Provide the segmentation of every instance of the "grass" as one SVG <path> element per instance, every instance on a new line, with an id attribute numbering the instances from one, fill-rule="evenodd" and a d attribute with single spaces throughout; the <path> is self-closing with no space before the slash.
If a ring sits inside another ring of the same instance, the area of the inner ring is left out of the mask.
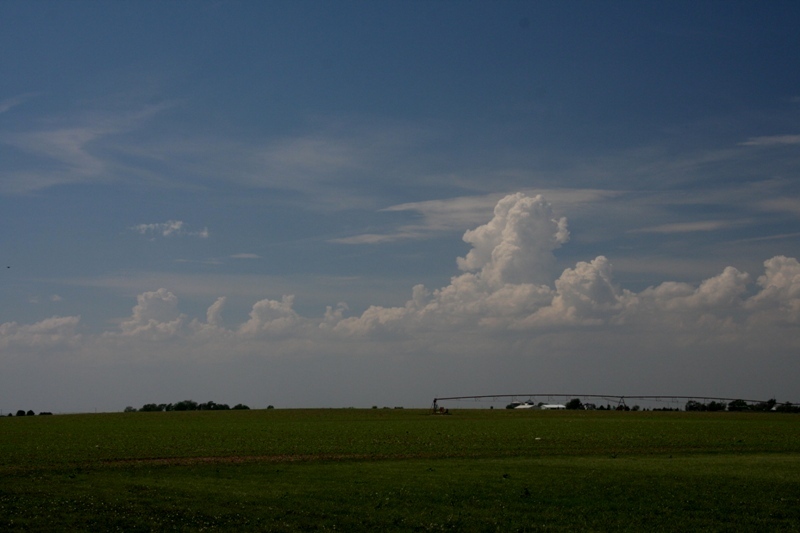
<path id="1" fill-rule="evenodd" d="M 234 412 L 132 413 L 0 419 L 0 527 L 4 530 L 162 531 L 243 530 L 294 531 L 342 530 L 455 531 L 690 531 L 800 531 L 800 416 L 766 413 L 561 412 L 466 410 L 442 417 L 415 410 L 271 410 Z"/>

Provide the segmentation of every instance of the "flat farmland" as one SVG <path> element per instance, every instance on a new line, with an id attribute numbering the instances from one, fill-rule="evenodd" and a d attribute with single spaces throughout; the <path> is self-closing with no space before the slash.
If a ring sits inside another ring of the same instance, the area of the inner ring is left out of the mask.
<path id="1" fill-rule="evenodd" d="M 1 418 L 0 423 L 0 530 L 161 531 L 262 530 L 266 531 L 379 530 L 412 531 L 800 531 L 800 415 L 773 413 L 742 413 L 456 410 L 448 417 L 421 410 L 385 409 L 277 410 L 90 414 Z"/>

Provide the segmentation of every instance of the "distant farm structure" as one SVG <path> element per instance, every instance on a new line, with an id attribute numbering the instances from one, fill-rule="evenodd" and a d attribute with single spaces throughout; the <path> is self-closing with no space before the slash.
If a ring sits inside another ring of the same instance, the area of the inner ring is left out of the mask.
<path id="1" fill-rule="evenodd" d="M 800 404 L 789 402 L 779 403 L 776 399 L 762 400 L 700 396 L 646 395 L 608 395 L 586 394 L 544 393 L 527 393 L 521 394 L 480 395 L 441 397 L 433 398 L 432 411 L 436 413 L 448 412 L 454 401 L 461 404 L 469 402 L 487 405 L 494 409 L 496 405 L 509 409 L 566 410 L 604 410 L 627 411 L 652 410 L 657 411 L 748 411 L 800 412 Z M 443 403 L 449 404 L 446 408 Z"/>

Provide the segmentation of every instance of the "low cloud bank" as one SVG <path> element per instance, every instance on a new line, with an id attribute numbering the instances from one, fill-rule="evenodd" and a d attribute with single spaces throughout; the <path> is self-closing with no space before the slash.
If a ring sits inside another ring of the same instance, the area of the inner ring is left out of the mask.
<path id="1" fill-rule="evenodd" d="M 179 311 L 178 296 L 164 288 L 140 294 L 130 316 L 120 322 L 118 328 L 95 337 L 81 334 L 78 316 L 54 317 L 27 326 L 11 322 L 0 325 L 0 347 L 25 347 L 39 349 L 76 346 L 101 339 L 114 342 L 189 339 L 238 347 L 271 346 L 270 341 L 293 344 L 293 351 L 324 351 L 337 342 L 366 340 L 387 341 L 412 339 L 420 344 L 459 343 L 458 338 L 489 338 L 500 333 L 517 338 L 567 330 L 616 329 L 643 336 L 653 331 L 672 332 L 686 339 L 693 336 L 707 343 L 715 339 L 754 339 L 771 329 L 800 325 L 800 264 L 793 258 L 778 256 L 764 261 L 764 272 L 754 280 L 749 274 L 730 267 L 697 285 L 668 281 L 635 293 L 620 287 L 614 281 L 612 263 L 602 255 L 557 273 L 554 252 L 570 240 L 566 218 L 557 218 L 545 198 L 518 193 L 499 200 L 490 221 L 465 233 L 463 239 L 473 247 L 456 261 L 459 271 L 447 286 L 432 290 L 421 285 L 413 286 L 410 299 L 401 307 L 372 306 L 358 316 L 350 316 L 346 303 L 328 307 L 321 319 L 301 316 L 294 309 L 294 295 L 284 295 L 280 300 L 266 299 L 255 302 L 246 321 L 238 325 L 224 324 L 225 297 L 220 297 L 208 309 L 205 320 L 187 317 Z"/>

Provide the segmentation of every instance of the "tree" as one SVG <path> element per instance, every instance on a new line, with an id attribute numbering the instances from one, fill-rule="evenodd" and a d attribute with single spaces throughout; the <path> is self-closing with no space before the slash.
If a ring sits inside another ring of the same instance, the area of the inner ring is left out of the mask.
<path id="1" fill-rule="evenodd" d="M 140 412 L 179 411 L 210 410 L 218 411 L 219 410 L 229 410 L 232 408 L 227 404 L 210 401 L 202 403 L 198 403 L 192 400 L 184 400 L 173 404 L 171 403 L 167 404 L 163 403 L 159 404 L 151 403 L 146 404 L 139 409 Z M 232 409 L 249 409 L 249 407 L 243 404 L 238 404 Z M 125 412 L 137 412 L 135 408 L 129 406 L 125 408 Z"/>
<path id="2" fill-rule="evenodd" d="M 250 408 L 246 405 L 239 403 L 240 404 L 236 404 L 232 409 L 237 410 L 249 410 Z M 267 407 L 269 408 L 273 407 L 271 406 Z"/>
<path id="3" fill-rule="evenodd" d="M 698 401 L 692 400 L 688 400 L 685 406 L 685 411 L 689 412 L 690 411 L 706 411 L 706 406 Z"/>
<path id="4" fill-rule="evenodd" d="M 219 404 L 212 401 L 208 401 L 208 402 L 197 404 L 197 410 L 229 410 L 230 408 L 228 404 Z"/>
<path id="5" fill-rule="evenodd" d="M 753 407 L 753 410 L 762 411 L 771 411 L 777 402 L 774 398 L 764 402 L 760 402 Z"/>
<path id="6" fill-rule="evenodd" d="M 729 401 L 728 408 L 729 411 L 745 411 L 750 410 L 750 406 L 744 400 L 738 399 L 730 402 Z"/>
<path id="7" fill-rule="evenodd" d="M 16 416 L 26 416 L 26 412 L 23 410 L 19 410 L 16 412 Z"/>
<path id="8" fill-rule="evenodd" d="M 776 407 L 776 411 L 780 412 L 789 413 L 796 413 L 800 412 L 800 406 L 793 404 L 789 402 L 785 402 L 785 403 Z"/>
<path id="9" fill-rule="evenodd" d="M 190 411 L 197 410 L 198 404 L 192 400 L 184 400 L 173 405 L 171 410 L 178 411 Z"/>
<path id="10" fill-rule="evenodd" d="M 580 399 L 576 398 L 573 399 L 566 403 L 566 409 L 574 410 L 578 410 L 583 409 L 583 405 Z"/>

